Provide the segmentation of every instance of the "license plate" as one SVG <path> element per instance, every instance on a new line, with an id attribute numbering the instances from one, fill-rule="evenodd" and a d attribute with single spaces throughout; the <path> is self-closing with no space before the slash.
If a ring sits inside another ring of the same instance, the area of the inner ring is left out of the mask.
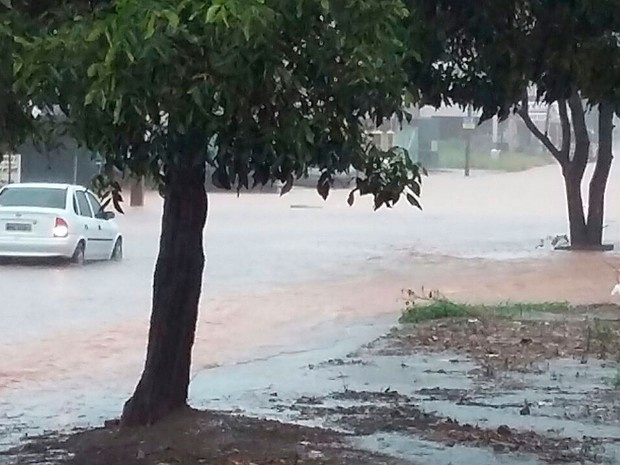
<path id="1" fill-rule="evenodd" d="M 27 232 L 31 232 L 32 230 L 32 226 L 31 224 L 21 223 L 7 223 L 6 226 L 6 230 L 8 231 Z"/>

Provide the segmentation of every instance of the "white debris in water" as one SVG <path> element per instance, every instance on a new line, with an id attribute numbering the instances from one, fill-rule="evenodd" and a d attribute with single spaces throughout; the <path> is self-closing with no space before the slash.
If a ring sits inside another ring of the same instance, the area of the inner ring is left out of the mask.
<path id="1" fill-rule="evenodd" d="M 539 244 L 537 245 L 537 249 L 553 250 L 570 246 L 570 240 L 566 234 L 560 234 L 562 235 L 548 236 L 545 238 L 540 240 Z"/>

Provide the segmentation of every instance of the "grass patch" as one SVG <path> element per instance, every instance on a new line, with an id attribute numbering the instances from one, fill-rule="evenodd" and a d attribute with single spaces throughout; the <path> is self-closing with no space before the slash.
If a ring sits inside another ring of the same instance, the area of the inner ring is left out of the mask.
<path id="1" fill-rule="evenodd" d="M 512 318 L 521 317 L 530 313 L 565 313 L 570 309 L 570 305 L 565 302 L 552 302 L 530 303 L 522 303 L 507 302 L 494 306 L 485 306 L 481 307 L 486 311 L 489 311 L 499 315 Z"/>
<path id="2" fill-rule="evenodd" d="M 457 303 L 443 298 L 429 300 L 420 304 L 410 302 L 404 310 L 399 320 L 402 324 L 414 324 L 426 321 L 450 318 L 480 318 L 484 317 L 507 318 L 518 318 L 530 313 L 559 313 L 566 312 L 571 307 L 566 303 L 556 302 L 534 303 L 516 303 L 508 302 L 495 305 L 476 305 Z"/>
<path id="3" fill-rule="evenodd" d="M 510 151 L 503 151 L 500 155 L 498 159 L 493 159 L 489 153 L 478 152 L 473 149 L 470 155 L 470 168 L 476 170 L 489 170 L 511 172 L 517 172 L 548 165 L 553 163 L 553 158 L 547 154 L 533 154 Z M 437 168 L 442 169 L 464 169 L 465 163 L 465 142 L 458 139 L 441 141 L 440 140 L 438 148 Z"/>
<path id="4" fill-rule="evenodd" d="M 412 305 L 406 308 L 399 321 L 402 323 L 419 323 L 424 321 L 448 318 L 464 318 L 474 315 L 474 307 L 467 304 L 459 304 L 446 300 L 437 300 L 425 305 Z"/>

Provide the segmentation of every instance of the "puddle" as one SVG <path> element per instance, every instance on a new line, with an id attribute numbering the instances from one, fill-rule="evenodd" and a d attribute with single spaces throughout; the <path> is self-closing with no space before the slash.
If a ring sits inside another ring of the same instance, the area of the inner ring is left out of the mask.
<path id="1" fill-rule="evenodd" d="M 503 374 L 503 379 L 481 381 L 470 373 L 478 366 L 474 362 L 450 353 L 434 353 L 397 356 L 375 355 L 367 349 L 350 352 L 351 345 L 342 344 L 339 349 L 319 349 L 301 354 L 287 354 L 251 364 L 216 368 L 202 373 L 194 385 L 203 408 L 233 410 L 249 415 L 313 426 L 324 426 L 364 436 L 354 439 L 354 443 L 366 449 L 419 463 L 440 464 L 523 465 L 549 463 L 559 457 L 566 463 L 617 463 L 620 428 L 617 401 L 609 398 L 610 388 L 607 379 L 615 374 L 615 368 L 600 361 L 591 361 L 585 365 L 576 360 L 564 359 L 550 361 L 546 369 L 533 373 Z M 450 442 L 424 440 L 424 424 L 410 428 L 419 420 L 423 422 L 430 418 L 447 419 L 458 427 L 471 428 L 475 444 L 470 447 L 460 438 Z M 528 453 L 528 444 L 514 451 L 500 440 L 485 447 L 480 444 L 490 434 L 494 438 L 507 424 L 516 442 L 541 441 L 539 447 L 558 450 L 536 454 Z M 578 414 L 587 405 L 593 415 Z M 530 410 L 526 416 L 521 411 L 526 401 Z M 386 415 L 397 415 L 393 421 L 386 420 Z M 333 357 L 322 362 L 321 356 Z"/>
<path id="2" fill-rule="evenodd" d="M 545 463 L 534 458 L 525 456 L 511 457 L 504 455 L 498 455 L 483 449 L 455 445 L 451 447 L 429 441 L 404 436 L 397 434 L 378 434 L 370 436 L 355 438 L 351 440 L 354 445 L 363 449 L 388 455 L 410 461 L 414 464 L 445 465 L 463 465 L 467 464 L 490 465 L 541 465 Z"/>
<path id="3" fill-rule="evenodd" d="M 291 402 L 299 396 L 319 390 L 324 381 L 307 374 L 309 365 L 319 363 L 334 356 L 343 356 L 387 331 L 393 323 L 392 318 L 370 320 L 346 327 L 335 325 L 323 331 L 322 335 L 310 345 L 291 352 L 284 351 L 276 355 L 213 368 L 209 367 L 196 372 L 190 386 L 190 403 L 193 407 L 226 410 L 244 409 L 260 416 L 263 411 L 267 415 L 273 406 L 270 396 L 283 380 L 292 382 L 286 386 Z M 20 443 L 24 438 L 44 434 L 49 431 L 67 432 L 75 428 L 83 428 L 102 425 L 105 420 L 119 416 L 124 402 L 131 394 L 132 384 L 121 380 L 107 379 L 105 383 L 85 385 L 75 381 L 40 383 L 29 388 L 26 395 L 17 389 L 3 392 L 0 401 L 0 450 L 5 450 Z M 327 392 L 342 388 L 343 384 L 335 374 Z"/>

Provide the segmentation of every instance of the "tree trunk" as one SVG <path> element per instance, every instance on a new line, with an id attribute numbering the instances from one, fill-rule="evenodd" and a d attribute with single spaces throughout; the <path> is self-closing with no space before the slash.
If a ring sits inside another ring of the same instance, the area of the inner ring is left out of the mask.
<path id="1" fill-rule="evenodd" d="M 536 126 L 529 115 L 527 94 L 525 91 L 519 112 L 525 124 L 535 137 L 539 139 L 561 165 L 565 184 L 571 244 L 571 248 L 578 250 L 593 250 L 601 247 L 604 215 L 604 202 L 606 187 L 613 158 L 612 150 L 613 132 L 613 108 L 607 103 L 599 104 L 599 151 L 595 170 L 589 186 L 588 218 L 586 222 L 581 186 L 588 162 L 590 151 L 590 140 L 586 123 L 583 104 L 578 90 L 573 90 L 569 98 L 559 100 L 558 104 L 562 133 L 561 147 L 557 147 L 545 133 Z M 571 158 L 570 153 L 572 134 L 576 144 Z M 571 119 L 568 114 L 570 108 Z"/>
<path id="2" fill-rule="evenodd" d="M 605 194 L 613 157 L 612 147 L 613 143 L 613 107 L 607 103 L 599 104 L 599 136 L 598 153 L 595 170 L 592 177 L 589 187 L 589 201 L 587 225 L 588 243 L 593 246 L 598 246 L 602 245 L 605 199 Z"/>
<path id="3" fill-rule="evenodd" d="M 571 245 L 572 249 L 587 249 L 591 247 L 589 240 L 583 200 L 581 187 L 588 161 L 590 142 L 584 115 L 584 108 L 579 93 L 574 91 L 568 101 L 575 140 L 575 145 L 572 159 L 564 166 L 563 173 L 565 178 Z M 566 139 L 562 142 L 566 144 Z"/>
<path id="4" fill-rule="evenodd" d="M 140 177 L 136 179 L 132 179 L 132 182 L 130 192 L 130 207 L 140 207 L 144 206 L 144 177 Z"/>
<path id="5" fill-rule="evenodd" d="M 204 265 L 203 232 L 206 221 L 208 203 L 205 188 L 205 171 L 203 166 L 195 167 L 168 169 L 159 253 L 154 275 L 152 311 L 147 353 L 144 371 L 132 397 L 125 404 L 121 421 L 122 426 L 132 426 L 152 424 L 171 412 L 186 406 L 190 373 L 191 355 L 195 334 Z"/>
<path id="6" fill-rule="evenodd" d="M 571 246 L 576 249 L 581 249 L 586 248 L 588 244 L 587 229 L 583 206 L 583 200 L 581 191 L 582 175 L 578 171 L 574 172 L 569 165 L 563 172 L 565 184 L 568 213 Z"/>

